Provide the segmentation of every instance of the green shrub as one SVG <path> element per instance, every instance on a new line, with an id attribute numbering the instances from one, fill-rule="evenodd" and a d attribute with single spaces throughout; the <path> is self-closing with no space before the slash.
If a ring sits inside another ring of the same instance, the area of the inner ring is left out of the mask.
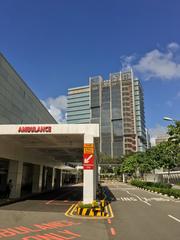
<path id="1" fill-rule="evenodd" d="M 164 188 L 168 188 L 168 189 L 172 187 L 171 184 L 164 183 L 160 183 L 148 182 L 137 180 L 131 180 L 131 184 L 136 186 L 139 187 L 143 187 L 141 188 L 145 187 L 145 188 L 149 187 Z"/>
<path id="2" fill-rule="evenodd" d="M 83 208 L 87 208 L 98 207 L 98 205 L 99 207 L 98 202 L 95 202 L 91 204 L 83 204 L 81 201 L 78 205 L 78 207 Z"/>
<path id="3" fill-rule="evenodd" d="M 176 198 L 180 198 L 180 190 L 178 189 L 172 189 L 170 184 L 160 183 L 144 182 L 145 181 L 135 180 L 131 180 L 131 184 L 138 187 L 149 190 L 153 190 L 152 191 L 164 194 L 167 194 L 169 196 L 174 196 Z"/>

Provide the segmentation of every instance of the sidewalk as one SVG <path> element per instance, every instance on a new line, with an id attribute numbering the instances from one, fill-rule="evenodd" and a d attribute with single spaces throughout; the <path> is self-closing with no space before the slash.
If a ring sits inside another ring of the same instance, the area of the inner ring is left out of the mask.
<path id="1" fill-rule="evenodd" d="M 173 185 L 172 187 L 173 189 L 177 189 L 180 190 L 180 185 Z"/>
<path id="2" fill-rule="evenodd" d="M 64 185 L 60 188 L 58 189 L 54 189 L 46 191 L 35 193 L 31 193 L 27 194 L 27 193 L 22 196 L 18 198 L 10 199 L 6 199 L 0 198 L 0 207 L 6 205 L 7 205 L 18 202 L 26 200 L 29 198 L 37 196 L 43 194 L 50 192 L 58 191 L 59 190 L 63 188 L 75 186 L 75 187 L 78 186 L 82 186 L 82 183 L 77 183 L 79 184 L 72 184 Z"/>
<path id="3" fill-rule="evenodd" d="M 6 205 L 17 202 L 22 200 L 24 199 L 19 198 L 17 199 L 0 199 L 0 207 Z"/>

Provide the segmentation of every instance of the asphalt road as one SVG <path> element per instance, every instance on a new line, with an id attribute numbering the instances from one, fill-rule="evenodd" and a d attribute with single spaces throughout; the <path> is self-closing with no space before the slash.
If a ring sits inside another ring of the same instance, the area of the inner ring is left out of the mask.
<path id="1" fill-rule="evenodd" d="M 0 239 L 20 239 L 25 240 L 34 239 L 39 240 L 43 239 L 48 240 L 62 240 L 75 239 L 90 240 L 94 239 L 101 240 L 109 240 L 113 239 L 122 240 L 180 240 L 180 201 L 159 195 L 154 193 L 150 193 L 133 187 L 126 184 L 118 183 L 108 183 L 108 188 L 105 187 L 106 191 L 110 193 L 112 200 L 111 205 L 115 216 L 111 219 L 99 220 L 79 219 L 67 217 L 63 214 L 73 203 L 82 199 L 82 186 L 64 188 L 60 191 L 47 194 L 43 194 L 28 200 L 5 206 L 0 207 Z"/>
<path id="2" fill-rule="evenodd" d="M 180 201 L 154 193 L 148 192 L 144 190 L 138 189 L 132 186 L 120 183 L 115 185 L 113 184 L 109 185 L 109 188 L 116 198 L 117 200 L 112 203 L 112 207 L 115 215 L 115 217 L 112 221 L 112 226 L 116 232 L 116 237 L 113 239 L 138 240 L 180 240 Z"/>

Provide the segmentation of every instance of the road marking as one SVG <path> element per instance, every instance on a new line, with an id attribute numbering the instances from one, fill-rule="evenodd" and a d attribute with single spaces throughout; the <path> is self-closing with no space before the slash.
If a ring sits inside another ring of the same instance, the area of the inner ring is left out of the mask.
<path id="1" fill-rule="evenodd" d="M 108 223 L 111 224 L 111 219 L 108 219 Z"/>
<path id="2" fill-rule="evenodd" d="M 168 215 L 169 217 L 180 223 L 180 219 L 177 218 L 171 215 Z"/>
<path id="3" fill-rule="evenodd" d="M 112 219 L 114 216 L 111 205 L 109 203 L 108 205 L 110 211 L 111 217 Z"/>
<path id="4" fill-rule="evenodd" d="M 49 204 L 56 200 L 57 198 L 54 199 L 49 201 L 48 200 L 45 204 L 49 205 L 47 204 Z"/>
<path id="5" fill-rule="evenodd" d="M 76 207 L 76 204 L 74 204 L 66 211 L 65 215 L 68 216 L 68 213 L 69 215 L 71 211 L 74 207 L 75 205 Z"/>
<path id="6" fill-rule="evenodd" d="M 121 197 L 121 200 L 124 201 L 131 201 L 130 198 L 126 197 Z"/>
<path id="7" fill-rule="evenodd" d="M 109 187 L 110 190 L 116 190 L 120 191 L 133 190 L 137 190 L 137 188 L 123 188 L 116 186 L 118 187 Z"/>
<path id="8" fill-rule="evenodd" d="M 162 194 L 163 195 L 161 195 L 163 199 L 168 199 L 168 201 L 176 202 L 180 202 L 179 200 L 173 199 L 169 197 Z M 159 193 L 147 191 L 149 192 L 147 193 L 155 196 L 156 194 L 156 196 L 160 194 Z M 142 190 L 140 189 L 135 189 L 138 190 Z"/>
<path id="9" fill-rule="evenodd" d="M 116 232 L 114 228 L 110 228 L 111 232 L 111 233 L 114 237 L 116 234 Z"/>
<path id="10" fill-rule="evenodd" d="M 159 197 L 153 197 L 149 198 L 145 197 L 138 197 L 138 196 L 134 194 L 133 195 L 129 194 L 132 196 L 135 196 L 133 197 L 128 197 L 130 196 L 126 197 L 116 198 L 116 200 L 120 200 L 125 202 L 126 200 L 126 202 L 129 201 L 139 201 L 137 200 L 143 201 L 148 204 L 148 202 L 154 201 L 157 202 L 167 202 L 171 201 L 176 202 L 180 202 L 180 201 L 177 201 L 176 199 L 176 201 L 169 198 Z M 137 198 L 139 199 L 136 199 Z"/>
<path id="11" fill-rule="evenodd" d="M 151 206 L 151 204 L 146 201 L 143 201 L 142 198 L 138 197 L 140 196 L 134 195 L 135 196 L 142 202 L 143 202 L 148 205 Z"/>
<path id="12" fill-rule="evenodd" d="M 109 204 L 106 206 L 105 207 L 106 213 L 107 211 L 107 216 L 87 216 L 87 217 L 85 216 L 77 215 L 77 211 L 76 210 L 78 207 L 78 202 L 77 204 L 73 204 L 65 213 L 65 216 L 79 219 L 104 219 L 113 218 L 114 216 L 112 209 L 110 204 Z"/>
<path id="13" fill-rule="evenodd" d="M 121 200 L 124 201 L 138 201 L 136 198 L 132 197 L 121 197 Z"/>
<path id="14" fill-rule="evenodd" d="M 129 191 L 125 191 L 129 194 L 130 195 Z"/>

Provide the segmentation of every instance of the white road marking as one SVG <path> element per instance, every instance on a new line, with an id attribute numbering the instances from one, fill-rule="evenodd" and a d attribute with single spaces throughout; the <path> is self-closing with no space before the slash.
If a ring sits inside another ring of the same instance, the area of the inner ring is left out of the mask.
<path id="1" fill-rule="evenodd" d="M 121 197 L 121 200 L 124 201 L 138 201 L 136 198 L 132 197 Z"/>
<path id="2" fill-rule="evenodd" d="M 129 191 L 125 191 L 129 194 L 130 195 Z"/>
<path id="3" fill-rule="evenodd" d="M 121 197 L 121 200 L 124 201 L 131 201 L 129 198 L 125 197 Z"/>
<path id="4" fill-rule="evenodd" d="M 151 204 L 146 201 L 143 201 L 142 198 L 138 197 L 140 196 L 134 195 L 135 196 L 142 202 L 143 202 L 148 205 L 151 206 Z"/>
<path id="5" fill-rule="evenodd" d="M 169 197 L 162 194 L 161 197 L 164 199 L 168 199 L 168 201 L 176 202 L 180 202 L 179 200 L 173 199 Z M 154 196 L 156 195 L 156 196 L 161 194 L 154 192 L 149 192 L 148 190 L 148 193 Z M 137 189 L 136 188 L 136 190 L 137 190 Z"/>
<path id="6" fill-rule="evenodd" d="M 168 215 L 169 217 L 180 223 L 180 219 L 177 218 L 171 215 Z"/>

